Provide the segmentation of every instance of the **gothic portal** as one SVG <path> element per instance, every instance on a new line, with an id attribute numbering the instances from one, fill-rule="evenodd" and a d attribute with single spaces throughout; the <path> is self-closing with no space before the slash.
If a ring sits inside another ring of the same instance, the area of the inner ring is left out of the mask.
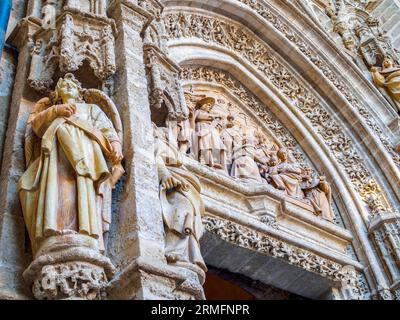
<path id="1" fill-rule="evenodd" d="M 1 172 L 0 191 L 0 299 L 138 299 L 240 299 L 310 299 L 345 300 L 400 299 L 400 38 L 400 9 L 398 1 L 382 0 L 181 0 L 29 0 L 13 1 L 1 63 L 0 148 Z"/>

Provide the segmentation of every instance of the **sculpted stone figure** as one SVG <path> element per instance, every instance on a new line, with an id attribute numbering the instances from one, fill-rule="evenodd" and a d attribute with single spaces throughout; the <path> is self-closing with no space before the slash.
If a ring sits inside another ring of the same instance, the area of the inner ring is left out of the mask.
<path id="1" fill-rule="evenodd" d="M 260 173 L 263 178 L 267 180 L 269 169 L 268 165 L 271 159 L 271 157 L 275 157 L 276 158 L 276 150 L 277 152 L 275 145 L 271 144 L 269 140 L 266 136 L 261 133 L 257 134 L 258 143 L 257 147 L 255 151 L 255 159 L 259 168 Z M 272 162 L 280 162 L 276 159 L 277 160 Z"/>
<path id="2" fill-rule="evenodd" d="M 332 209 L 332 192 L 329 183 L 325 181 L 325 177 L 313 178 L 312 173 L 312 169 L 309 167 L 305 167 L 303 175 L 302 190 L 304 191 L 306 199 L 310 201 L 315 211 L 315 215 L 320 216 L 325 219 L 334 223 L 335 215 Z"/>
<path id="3" fill-rule="evenodd" d="M 28 121 L 32 130 L 25 146 L 27 170 L 19 181 L 18 188 L 26 224 L 34 250 L 38 249 L 41 240 L 49 235 L 73 232 L 87 235 L 99 240 L 99 248 L 104 249 L 102 238 L 110 223 L 110 209 L 109 202 L 111 189 L 122 170 L 120 163 L 123 157 L 122 152 L 121 140 L 112 122 L 105 113 L 98 105 L 87 103 L 83 100 L 82 89 L 73 75 L 67 74 L 64 79 L 59 80 L 52 99 L 42 99 L 35 107 Z M 117 174 L 113 178 L 113 172 Z"/>
<path id="4" fill-rule="evenodd" d="M 221 120 L 221 115 L 211 112 L 215 104 L 215 98 L 208 97 L 199 101 L 196 106 L 197 108 L 194 114 L 195 132 L 194 138 L 195 142 L 193 145 L 194 153 L 197 156 L 200 163 L 205 164 L 213 168 L 223 170 L 225 169 L 226 153 L 226 148 L 217 129 L 217 126 Z"/>
<path id="5" fill-rule="evenodd" d="M 263 182 L 260 173 L 259 169 L 254 159 L 257 144 L 257 140 L 253 133 L 243 128 L 243 138 L 239 145 L 235 145 L 233 152 L 233 162 L 231 172 L 232 177 L 240 179 L 245 182 L 256 182 L 261 183 Z"/>
<path id="6" fill-rule="evenodd" d="M 197 178 L 192 174 L 183 168 L 182 155 L 168 140 L 166 130 L 158 128 L 154 124 L 155 149 L 155 153 L 160 183 L 160 195 L 165 232 L 166 250 L 166 256 L 168 263 L 190 269 L 198 274 L 200 282 L 204 283 L 207 268 L 201 254 L 199 241 L 204 232 L 202 221 L 202 216 L 205 210 L 203 202 L 200 195 L 201 185 Z"/>
<path id="7" fill-rule="evenodd" d="M 193 116 L 194 116 L 194 111 L 192 105 L 188 104 L 189 114 L 188 119 L 183 120 L 178 123 L 179 129 L 178 139 L 179 149 L 183 154 L 187 154 L 189 152 L 193 153 L 192 152 L 193 144 L 193 138 L 195 127 Z M 193 156 L 192 154 L 190 155 Z"/>
<path id="8" fill-rule="evenodd" d="M 301 189 L 300 183 L 302 179 L 301 175 L 302 171 L 299 165 L 295 163 L 289 163 L 288 158 L 289 157 L 288 150 L 284 148 L 278 149 L 277 155 L 279 162 L 276 168 L 277 174 L 270 174 L 270 178 L 273 185 L 278 189 L 285 190 L 288 195 L 294 197 L 304 199 L 304 195 Z"/>
<path id="9" fill-rule="evenodd" d="M 394 60 L 390 57 L 386 57 L 383 62 L 383 68 L 379 69 L 375 67 L 371 67 L 372 76 L 375 83 L 378 87 L 381 87 L 386 89 L 388 93 L 395 103 L 400 112 L 400 66 L 395 66 Z"/>
<path id="10" fill-rule="evenodd" d="M 83 246 L 99 252 L 104 252 L 105 247 L 102 235 L 108 231 L 111 220 L 111 190 L 124 172 L 121 165 L 122 156 L 122 126 L 115 106 L 109 98 L 100 91 L 92 89 L 84 91 L 72 74 L 67 74 L 64 78 L 60 79 L 51 98 L 44 98 L 37 103 L 28 120 L 27 134 L 25 144 L 25 152 L 27 169 L 18 183 L 18 191 L 26 225 L 35 258 L 48 251 L 55 251 L 54 246 L 62 248 Z"/>
<path id="11" fill-rule="evenodd" d="M 283 180 L 279 174 L 278 168 L 279 164 L 279 160 L 277 156 L 276 155 L 272 155 L 266 164 L 261 166 L 260 169 L 262 175 L 266 180 L 269 183 L 273 185 L 276 189 L 281 190 L 286 192 L 286 188 L 285 184 Z"/>
<path id="12" fill-rule="evenodd" d="M 231 172 L 232 165 L 233 161 L 233 156 L 234 146 L 241 142 L 242 139 L 240 129 L 235 125 L 233 116 L 229 115 L 226 120 L 224 125 L 220 132 L 221 138 L 226 148 L 226 168 L 227 172 Z"/>

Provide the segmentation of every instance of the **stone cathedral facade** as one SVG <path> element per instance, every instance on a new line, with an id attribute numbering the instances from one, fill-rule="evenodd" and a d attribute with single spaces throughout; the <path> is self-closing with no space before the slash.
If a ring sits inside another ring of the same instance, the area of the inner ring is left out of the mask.
<path id="1" fill-rule="evenodd" d="M 0 299 L 236 299 L 400 300 L 400 1 L 384 0 L 14 0 L 1 63 L 0 148 L 1 165 L 0 198 Z"/>

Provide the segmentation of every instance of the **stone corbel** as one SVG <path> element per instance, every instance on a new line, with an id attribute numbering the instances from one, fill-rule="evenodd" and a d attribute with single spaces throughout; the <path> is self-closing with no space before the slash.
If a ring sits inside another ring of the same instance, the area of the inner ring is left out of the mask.
<path id="1" fill-rule="evenodd" d="M 96 240 L 90 241 L 89 237 L 73 234 L 66 234 L 51 237 L 44 243 L 36 254 L 35 259 L 23 273 L 24 279 L 32 291 L 36 299 L 41 300 L 100 300 L 105 296 L 107 283 L 114 275 L 115 269 L 110 260 L 98 251 Z"/>
<path id="2" fill-rule="evenodd" d="M 37 30 L 41 27 L 41 23 L 40 19 L 38 19 L 32 16 L 33 17 L 28 17 L 21 20 L 17 25 L 8 38 L 7 41 L 9 44 L 21 50 L 21 48 L 27 44 L 33 46 L 33 36 Z"/>
<path id="3" fill-rule="evenodd" d="M 367 293 L 367 289 L 363 283 L 362 284 L 361 274 L 357 272 L 353 266 L 347 265 L 342 268 L 340 274 L 341 272 L 341 281 L 336 283 L 336 284 L 332 289 L 332 296 L 333 300 L 364 300 L 369 298 Z"/>
<path id="4" fill-rule="evenodd" d="M 110 300 L 117 299 L 144 299 L 141 297 L 137 296 L 138 288 L 143 287 L 143 294 L 149 299 L 189 300 L 193 299 L 200 300 L 205 300 L 204 290 L 199 281 L 198 276 L 195 272 L 188 269 L 159 263 L 143 258 L 138 258 L 133 261 L 116 276 L 109 284 L 107 288 L 107 296 Z M 146 280 L 141 284 L 141 278 Z"/>

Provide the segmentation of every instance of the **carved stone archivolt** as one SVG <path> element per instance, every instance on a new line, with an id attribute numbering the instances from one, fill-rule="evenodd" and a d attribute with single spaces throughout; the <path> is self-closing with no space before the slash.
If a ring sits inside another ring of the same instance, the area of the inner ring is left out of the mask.
<path id="1" fill-rule="evenodd" d="M 275 56 L 269 48 L 247 30 L 232 23 L 216 17 L 210 17 L 204 14 L 181 12 L 177 13 L 168 13 L 165 18 L 167 29 L 171 38 L 199 38 L 207 43 L 211 42 L 234 51 L 257 67 L 287 98 L 291 100 L 310 122 L 323 139 L 345 171 L 372 214 L 385 211 L 390 211 L 390 206 L 381 188 L 371 172 L 367 168 L 355 147 L 354 143 L 348 136 L 329 112 L 324 107 L 317 96 L 291 71 Z M 370 186 L 369 190 L 374 189 L 375 194 L 366 194 L 364 190 L 365 186 Z M 349 94 L 355 103 L 359 104 L 350 92 L 342 88 L 341 92 Z M 331 75 L 335 80 L 339 81 L 332 71 L 326 74 Z M 287 26 L 282 29 L 288 31 Z M 339 87 L 342 85 L 337 83 Z"/>
<path id="2" fill-rule="evenodd" d="M 368 110 L 359 100 L 353 92 L 350 86 L 337 76 L 337 72 L 325 61 L 318 52 L 318 48 L 312 47 L 307 40 L 304 35 L 290 27 L 290 24 L 283 20 L 273 9 L 268 7 L 268 3 L 259 1 L 245 0 L 237 0 L 248 6 L 268 22 L 280 33 L 297 48 L 298 48 L 307 59 L 320 70 L 325 77 L 329 80 L 346 99 L 349 103 L 360 115 L 368 126 L 381 142 L 385 149 L 390 155 L 397 166 L 400 167 L 400 156 L 396 150 L 396 146 L 393 145 L 384 133 L 382 129 Z"/>
<path id="3" fill-rule="evenodd" d="M 364 281 L 362 274 L 357 271 L 352 267 L 342 265 L 336 262 L 330 261 L 311 252 L 296 247 L 292 245 L 237 224 L 214 216 L 207 215 L 203 220 L 206 230 L 233 244 L 271 256 L 275 258 L 284 260 L 291 264 L 330 279 L 339 283 L 339 287 L 343 289 L 351 290 L 351 297 L 345 297 L 343 291 L 337 299 L 368 299 L 368 294 L 369 290 Z M 346 282 L 347 286 L 342 285 Z"/>

